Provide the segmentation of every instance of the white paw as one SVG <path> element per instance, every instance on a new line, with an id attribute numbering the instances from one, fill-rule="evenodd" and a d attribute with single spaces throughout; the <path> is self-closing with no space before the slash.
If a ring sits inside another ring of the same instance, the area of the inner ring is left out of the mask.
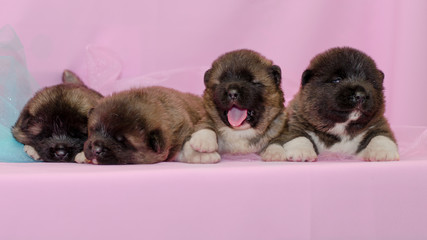
<path id="1" fill-rule="evenodd" d="M 217 151 L 218 149 L 217 137 L 215 132 L 211 130 L 207 129 L 202 129 L 192 134 L 192 136 L 189 142 L 191 146 L 195 151 L 203 153 L 211 153 Z"/>
<path id="2" fill-rule="evenodd" d="M 311 162 L 316 161 L 317 157 L 315 150 L 311 141 L 305 137 L 298 137 L 284 144 L 283 147 L 285 152 L 285 156 L 286 160 L 291 161 L 300 161 L 304 162 L 306 161 Z"/>
<path id="3" fill-rule="evenodd" d="M 377 136 L 373 138 L 372 138 L 367 147 L 358 154 L 360 156 L 366 161 L 395 161 L 399 160 L 399 157 L 398 148 L 395 142 L 393 142 L 390 138 L 383 136 Z"/>
<path id="4" fill-rule="evenodd" d="M 205 164 L 214 163 L 218 163 L 221 159 L 221 157 L 219 153 L 215 151 L 216 152 L 199 152 L 194 150 L 188 140 L 188 142 L 185 143 L 183 148 L 178 156 L 176 160 L 181 162 L 190 163 L 201 163 Z"/>
<path id="5" fill-rule="evenodd" d="M 81 152 L 79 153 L 75 156 L 74 161 L 78 163 L 89 163 L 89 160 L 87 160 L 84 154 L 84 152 Z"/>
<path id="6" fill-rule="evenodd" d="M 42 161 L 42 160 L 37 152 L 32 146 L 28 145 L 24 145 L 24 150 L 27 154 L 28 155 L 35 160 Z"/>
<path id="7" fill-rule="evenodd" d="M 261 157 L 263 161 L 285 161 L 286 159 L 286 153 L 284 149 L 285 148 L 278 144 L 271 144 L 261 153 Z"/>

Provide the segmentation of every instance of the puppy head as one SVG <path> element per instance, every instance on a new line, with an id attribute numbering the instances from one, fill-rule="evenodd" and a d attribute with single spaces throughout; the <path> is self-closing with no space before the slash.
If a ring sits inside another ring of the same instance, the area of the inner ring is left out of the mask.
<path id="1" fill-rule="evenodd" d="M 161 127 L 161 122 L 162 116 L 158 116 L 160 111 L 151 104 L 144 104 L 144 96 L 133 91 L 126 91 L 104 99 L 90 112 L 88 124 L 89 132 L 88 140 L 85 142 L 84 151 L 86 158 L 96 164 L 122 164 L 145 163 L 154 163 L 166 160 L 168 153 L 168 144 L 163 136 L 166 134 Z"/>
<path id="2" fill-rule="evenodd" d="M 300 96 L 304 104 L 301 106 L 306 116 L 315 124 L 327 128 L 336 123 L 344 122 L 354 117 L 353 125 L 357 128 L 363 128 L 372 118 L 383 115 L 384 109 L 383 82 L 384 76 L 383 72 L 378 69 L 373 59 L 361 51 L 348 47 L 342 48 L 334 48 L 318 55 L 312 59 L 308 68 L 303 74 L 300 92 Z"/>
<path id="3" fill-rule="evenodd" d="M 219 116 L 220 120 L 225 125 L 234 129 L 242 129 L 262 127 L 270 122 L 283 107 L 284 100 L 282 91 L 280 86 L 281 82 L 281 69 L 270 61 L 258 53 L 250 50 L 238 50 L 224 54 L 214 61 L 211 68 L 205 73 L 204 80 L 206 88 L 204 95 L 205 101 L 212 103 L 211 109 L 207 109 L 210 115 Z"/>
<path id="4" fill-rule="evenodd" d="M 101 97 L 99 94 L 88 89 L 75 86 L 76 85 L 58 85 L 52 87 L 46 88 L 40 91 L 27 103 L 12 131 L 15 138 L 20 142 L 34 147 L 42 161 L 53 162 L 69 162 L 74 160 L 75 155 L 83 150 L 83 144 L 87 138 L 87 115 L 90 108 L 96 104 L 97 99 Z"/>

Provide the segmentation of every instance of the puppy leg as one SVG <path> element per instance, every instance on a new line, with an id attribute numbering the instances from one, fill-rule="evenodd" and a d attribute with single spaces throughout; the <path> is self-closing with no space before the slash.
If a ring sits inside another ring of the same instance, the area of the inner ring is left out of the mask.
<path id="1" fill-rule="evenodd" d="M 365 161 L 395 161 L 399 160 L 399 156 L 398 149 L 396 143 L 391 140 L 390 138 L 383 136 L 377 136 L 373 138 L 372 138 L 368 145 L 357 155 L 361 156 Z"/>
<path id="2" fill-rule="evenodd" d="M 260 155 L 263 161 L 285 161 L 286 159 L 286 153 L 284 147 L 278 144 L 272 144 L 268 146 Z"/>
<path id="3" fill-rule="evenodd" d="M 27 154 L 28 155 L 35 160 L 42 161 L 42 160 L 37 152 L 32 146 L 28 145 L 24 145 L 24 150 Z"/>
<path id="4" fill-rule="evenodd" d="M 183 148 L 179 154 L 177 158 L 177 161 L 188 163 L 207 163 L 207 164 L 211 163 L 215 163 L 219 162 L 221 158 L 218 152 L 199 152 L 194 150 L 190 143 L 190 141 L 188 141 L 184 144 Z"/>
<path id="5" fill-rule="evenodd" d="M 297 137 L 286 143 L 283 146 L 285 154 L 285 159 L 288 161 L 298 161 L 307 162 L 305 161 L 311 162 L 316 161 L 317 157 L 315 150 L 311 141 L 305 137 Z"/>
<path id="6" fill-rule="evenodd" d="M 216 133 L 213 131 L 209 129 L 202 129 L 192 134 L 191 138 L 189 142 L 192 148 L 196 151 L 202 153 L 212 153 L 218 150 L 218 146 Z"/>

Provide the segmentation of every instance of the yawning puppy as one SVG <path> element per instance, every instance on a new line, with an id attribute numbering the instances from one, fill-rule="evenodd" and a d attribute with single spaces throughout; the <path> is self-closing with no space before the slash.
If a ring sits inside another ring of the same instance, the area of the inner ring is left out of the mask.
<path id="1" fill-rule="evenodd" d="M 144 163 L 148 164 L 184 158 L 180 153 L 184 143 L 189 139 L 194 130 L 194 126 L 205 114 L 201 97 L 167 88 L 161 87 L 147 87 L 120 92 L 104 98 L 90 113 L 88 122 L 89 136 L 84 147 L 84 153 L 76 157 L 76 161 L 98 164 L 140 164 Z"/>
<path id="2" fill-rule="evenodd" d="M 83 145 L 87 138 L 87 115 L 90 109 L 93 108 L 102 97 L 99 93 L 86 87 L 78 77 L 71 71 L 65 70 L 62 77 L 63 84 L 45 88 L 37 92 L 27 103 L 21 113 L 16 123 L 12 129 L 12 133 L 16 140 L 24 144 L 24 149 L 28 155 L 35 159 L 50 162 L 73 162 L 75 155 L 83 150 Z"/>
<path id="3" fill-rule="evenodd" d="M 287 108 L 288 120 L 284 131 L 274 144 L 270 145 L 268 154 L 262 157 L 266 160 L 312 161 L 316 160 L 317 155 L 325 151 L 350 155 L 356 155 L 367 161 L 378 161 L 399 160 L 399 155 L 394 136 L 384 115 L 385 107 L 383 91 L 383 84 L 384 74 L 377 67 L 374 61 L 367 55 L 353 48 L 344 47 L 331 49 L 316 56 L 302 75 L 302 80 L 300 90 Z"/>
<path id="4" fill-rule="evenodd" d="M 270 140 L 278 135 L 284 124 L 284 99 L 281 87 L 281 69 L 260 54 L 250 50 L 238 50 L 224 54 L 214 61 L 211 68 L 205 73 L 204 82 L 206 87 L 203 96 L 204 103 L 208 116 L 198 127 L 186 148 L 186 161 L 193 163 L 214 163 L 220 161 L 220 154 L 226 153 L 237 154 L 260 153 L 268 145 Z"/>

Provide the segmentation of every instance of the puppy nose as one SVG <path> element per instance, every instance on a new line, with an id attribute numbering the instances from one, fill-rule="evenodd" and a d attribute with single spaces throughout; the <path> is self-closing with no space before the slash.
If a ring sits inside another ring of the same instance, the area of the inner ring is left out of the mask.
<path id="1" fill-rule="evenodd" d="M 56 145 L 54 149 L 55 151 L 54 153 L 56 158 L 63 159 L 67 154 L 67 152 L 65 146 L 63 144 L 59 144 L 57 145 Z"/>
<path id="2" fill-rule="evenodd" d="M 106 151 L 106 149 L 101 142 L 97 141 L 96 140 L 93 144 L 92 150 L 93 154 L 95 154 L 97 156 L 103 155 Z"/>
<path id="3" fill-rule="evenodd" d="M 365 101 L 370 98 L 369 97 L 366 93 L 365 91 L 357 91 L 353 94 L 355 95 L 352 95 L 350 99 L 352 102 L 361 104 L 365 102 Z"/>
<path id="4" fill-rule="evenodd" d="M 239 96 L 239 94 L 237 90 L 235 89 L 231 89 L 229 90 L 228 91 L 228 98 L 231 100 L 236 100 Z"/>

